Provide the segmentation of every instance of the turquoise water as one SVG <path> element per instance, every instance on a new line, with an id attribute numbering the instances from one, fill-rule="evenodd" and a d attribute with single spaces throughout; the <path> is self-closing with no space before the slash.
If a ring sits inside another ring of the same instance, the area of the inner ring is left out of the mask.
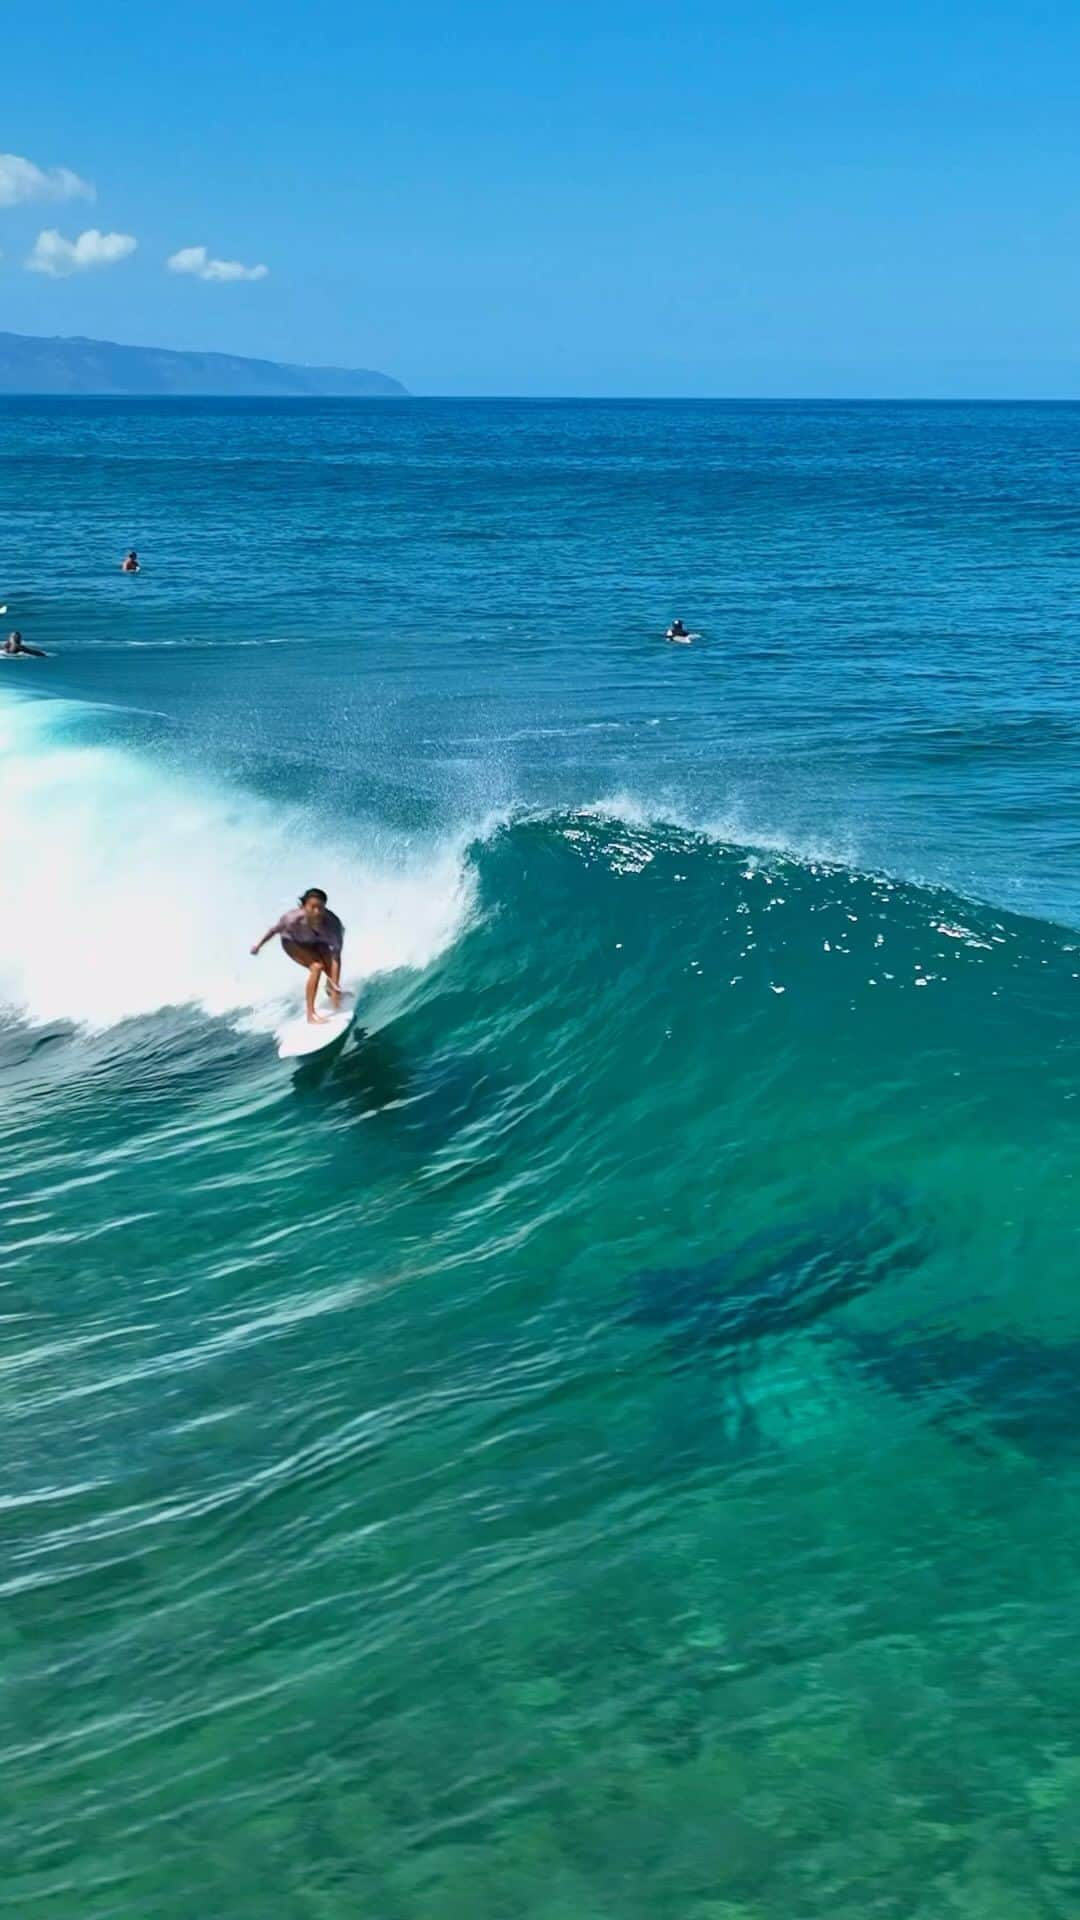
<path id="1" fill-rule="evenodd" d="M 3 1709 L 0 1910 L 52 1920 L 346 1920 L 853 1920 L 1071 1916 L 1080 1900 L 1080 1304 L 1076 1301 L 1080 926 L 1076 559 L 1080 408 L 435 404 L 222 405 L 6 403 L 0 413 L 7 602 L 49 661 L 0 663 L 0 851 L 10 920 L 0 956 Z M 360 1016 L 344 1048 L 297 1071 L 277 1061 L 272 1031 L 295 1003 L 298 978 L 276 951 L 247 949 L 300 888 L 316 883 L 345 919 Z M 675 612 L 706 637 L 687 650 L 658 639 Z M 116 571 L 132 541 L 146 564 L 136 581 Z"/>

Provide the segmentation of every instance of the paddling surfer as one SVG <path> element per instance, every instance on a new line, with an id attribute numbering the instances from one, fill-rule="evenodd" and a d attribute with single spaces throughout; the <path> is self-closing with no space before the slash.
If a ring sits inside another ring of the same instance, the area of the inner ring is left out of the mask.
<path id="1" fill-rule="evenodd" d="M 308 970 L 305 1001 L 308 1024 L 325 1023 L 326 1016 L 315 1012 L 315 1003 L 320 980 L 324 980 L 336 1011 L 341 1005 L 340 973 L 344 930 L 342 922 L 328 907 L 326 892 L 318 888 L 309 888 L 300 897 L 298 906 L 285 912 L 251 949 L 252 955 L 258 955 L 264 945 L 276 936 L 280 937 L 282 950 L 296 963 Z"/>
<path id="2" fill-rule="evenodd" d="M 12 631 L 3 646 L 2 651 L 5 656 L 31 656 L 39 658 L 48 657 L 43 650 L 25 643 L 19 631 Z"/>

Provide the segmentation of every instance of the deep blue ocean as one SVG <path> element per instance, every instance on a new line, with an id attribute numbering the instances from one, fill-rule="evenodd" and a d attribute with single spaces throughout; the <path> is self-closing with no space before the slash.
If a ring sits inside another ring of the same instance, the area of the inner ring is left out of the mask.
<path id="1" fill-rule="evenodd" d="M 1080 406 L 437 402 L 191 403 L 0 401 L 0 603 L 45 660 L 0 660 L 0 1359 L 5 1441 L 0 1489 L 0 1911 L 42 1920 L 1063 1920 L 1080 1912 L 1080 695 Z M 358 1017 L 344 1044 L 299 1069 L 277 1059 L 274 1031 L 298 1007 L 302 976 L 261 934 L 310 885 L 342 915 Z M 667 646 L 673 615 L 702 638 Z"/>

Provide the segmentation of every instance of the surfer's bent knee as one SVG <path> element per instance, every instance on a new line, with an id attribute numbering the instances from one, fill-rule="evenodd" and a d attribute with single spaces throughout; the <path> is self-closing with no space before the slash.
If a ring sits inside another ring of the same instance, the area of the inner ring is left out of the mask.
<path id="1" fill-rule="evenodd" d="M 323 972 L 327 970 L 332 956 L 309 947 L 305 947 L 296 942 L 283 940 L 282 947 L 288 957 L 308 969 Z"/>

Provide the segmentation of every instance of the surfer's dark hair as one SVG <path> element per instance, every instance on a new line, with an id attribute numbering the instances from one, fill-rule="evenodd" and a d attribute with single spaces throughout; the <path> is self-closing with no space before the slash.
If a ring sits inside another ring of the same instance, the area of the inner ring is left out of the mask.
<path id="1" fill-rule="evenodd" d="M 320 900 L 323 905 L 327 905 L 328 897 L 325 891 L 320 888 L 309 888 L 302 893 L 299 900 L 301 906 L 305 905 L 310 898 L 314 897 Z"/>

